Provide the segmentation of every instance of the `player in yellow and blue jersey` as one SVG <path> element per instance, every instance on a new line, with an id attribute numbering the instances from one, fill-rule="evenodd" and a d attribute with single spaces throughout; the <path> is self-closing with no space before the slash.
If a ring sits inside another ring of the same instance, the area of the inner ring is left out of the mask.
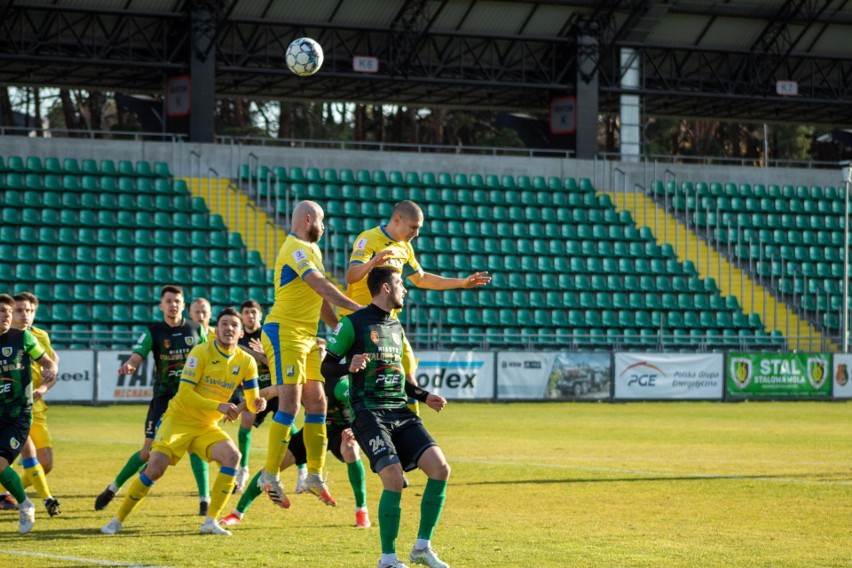
<path id="1" fill-rule="evenodd" d="M 226 308 L 217 315 L 216 340 L 198 345 L 191 350 L 182 371 L 178 393 L 172 398 L 156 432 L 147 467 L 133 482 L 115 518 L 100 530 L 106 534 L 114 534 L 121 529 L 126 518 L 148 494 L 152 486 L 164 473 L 168 466 L 176 464 L 188 451 L 207 460 L 220 463 L 220 471 L 213 485 L 209 511 L 200 529 L 200 534 L 231 535 L 215 521 L 234 489 L 240 454 L 233 441 L 218 423 L 224 416 L 231 420 L 238 418 L 238 408 L 228 401 L 238 387 L 242 386 L 249 411 L 256 413 L 264 410 L 267 401 L 259 396 L 257 367 L 254 358 L 238 347 L 238 341 L 244 332 L 239 313 L 234 308 Z"/>
<path id="2" fill-rule="evenodd" d="M 393 266 L 417 288 L 436 290 L 444 290 L 481 287 L 487 284 L 491 279 L 487 272 L 477 272 L 463 278 L 446 278 L 424 271 L 417 260 L 412 242 L 418 235 L 424 223 L 424 216 L 420 207 L 412 201 L 405 200 L 395 205 L 389 222 L 360 233 L 354 243 L 346 275 L 348 296 L 357 303 L 364 305 L 370 304 L 371 298 L 366 282 L 368 274 L 372 268 L 379 266 Z M 402 363 L 406 378 L 413 383 L 417 365 L 413 350 L 406 340 L 406 356 Z M 417 403 L 413 399 L 408 402 L 411 409 L 417 413 Z M 398 318 L 400 310 L 394 310 L 393 317 Z"/>
<path id="3" fill-rule="evenodd" d="M 360 305 L 348 298 L 325 278 L 321 252 L 317 244 L 324 231 L 322 207 L 311 201 L 301 201 L 294 209 L 291 221 L 291 231 L 279 251 L 274 271 L 275 302 L 262 327 L 261 341 L 278 395 L 278 408 L 271 423 L 266 464 L 258 479 L 258 485 L 278 505 L 283 507 L 288 502 L 279 478 L 280 465 L 288 446 L 292 427 L 301 402 L 305 407 L 304 441 L 307 454 L 307 468 L 306 489 L 331 506 L 336 504 L 322 478 L 327 446 L 326 419 L 326 399 L 322 383 L 320 351 L 316 341 L 317 329 L 320 318 L 332 328 L 338 324 L 332 305 L 352 310 L 360 309 Z"/>

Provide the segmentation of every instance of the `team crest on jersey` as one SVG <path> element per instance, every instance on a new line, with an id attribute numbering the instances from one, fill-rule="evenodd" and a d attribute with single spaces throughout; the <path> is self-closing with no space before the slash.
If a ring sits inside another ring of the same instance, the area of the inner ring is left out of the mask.
<path id="1" fill-rule="evenodd" d="M 239 365 L 232 367 L 232 375 L 238 375 L 240 370 L 240 366 Z"/>
<path id="2" fill-rule="evenodd" d="M 17 450 L 20 446 L 20 442 L 15 438 L 13 436 L 10 440 L 10 446 L 13 450 Z"/>
<path id="3" fill-rule="evenodd" d="M 370 336 L 372 341 L 377 345 L 379 344 L 380 340 L 380 338 L 378 332 L 374 330 L 375 331 L 371 331 Z"/>
<path id="4" fill-rule="evenodd" d="M 298 249 L 292 253 L 294 260 L 298 263 L 307 259 L 307 255 L 304 250 L 300 249 Z"/>
<path id="5" fill-rule="evenodd" d="M 163 345 L 165 349 L 169 349 L 171 346 L 171 340 L 167 339 L 166 338 L 163 342 Z"/>
<path id="6" fill-rule="evenodd" d="M 355 247 L 354 247 L 356 251 L 364 250 L 366 247 L 367 243 L 367 239 L 365 238 L 361 238 L 356 242 Z"/>
<path id="7" fill-rule="evenodd" d="M 295 376 L 295 371 L 294 366 L 290 365 L 292 366 L 286 366 L 286 371 L 285 369 L 286 376 L 291 377 Z"/>
<path id="8" fill-rule="evenodd" d="M 185 341 L 187 346 L 192 346 L 194 343 L 194 337 L 185 337 Z"/>
<path id="9" fill-rule="evenodd" d="M 4 357 L 8 357 L 12 355 L 13 351 L 13 347 L 9 346 L 10 347 L 3 347 L 2 350 L 2 354 Z"/>
<path id="10" fill-rule="evenodd" d="M 197 367 L 197 363 L 198 361 L 197 357 L 193 356 L 194 357 L 189 357 L 186 362 L 185 367 L 190 369 L 194 369 Z"/>
<path id="11" fill-rule="evenodd" d="M 396 345 L 400 345 L 401 339 L 401 334 L 391 333 L 391 336 L 393 341 Z"/>

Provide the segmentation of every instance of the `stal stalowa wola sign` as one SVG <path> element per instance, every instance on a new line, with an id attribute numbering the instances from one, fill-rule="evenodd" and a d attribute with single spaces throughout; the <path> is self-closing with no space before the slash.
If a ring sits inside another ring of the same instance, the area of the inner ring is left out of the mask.
<path id="1" fill-rule="evenodd" d="M 793 398 L 800 399 L 829 398 L 831 391 L 829 354 L 801 354 L 797 353 L 785 354 L 731 353 L 728 359 L 726 382 L 727 398 L 732 399 L 776 399 Z"/>

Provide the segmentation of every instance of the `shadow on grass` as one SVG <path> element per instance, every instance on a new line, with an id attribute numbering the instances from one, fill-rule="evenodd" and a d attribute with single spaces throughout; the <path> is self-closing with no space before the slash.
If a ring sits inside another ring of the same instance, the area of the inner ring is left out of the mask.
<path id="1" fill-rule="evenodd" d="M 596 478 L 580 479 L 576 478 L 556 479 L 541 479 L 485 481 L 479 481 L 451 483 L 457 486 L 542 484 L 565 484 L 598 483 L 647 482 L 676 481 L 713 481 L 744 480 L 753 479 L 758 480 L 765 479 L 782 481 L 803 479 L 817 481 L 841 481 L 836 478 L 826 479 L 825 474 L 778 474 L 774 475 L 760 474 L 753 475 L 720 475 L 652 476 L 605 478 Z"/>

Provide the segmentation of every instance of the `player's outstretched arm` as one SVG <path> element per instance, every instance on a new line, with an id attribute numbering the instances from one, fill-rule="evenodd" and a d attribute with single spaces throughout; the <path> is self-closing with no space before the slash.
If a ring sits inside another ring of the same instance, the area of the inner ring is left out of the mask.
<path id="1" fill-rule="evenodd" d="M 487 272 L 476 272 L 464 278 L 448 278 L 426 272 L 421 272 L 409 276 L 409 280 L 418 288 L 437 290 L 445 290 L 465 288 L 467 289 L 484 286 L 490 282 L 491 278 Z"/>
<path id="2" fill-rule="evenodd" d="M 317 270 L 313 270 L 304 276 L 304 281 L 318 294 L 331 304 L 353 311 L 359 310 L 363 307 L 344 295 L 339 289 L 330 282 Z"/>
<path id="3" fill-rule="evenodd" d="M 326 324 L 329 328 L 334 329 L 339 322 L 334 312 L 334 309 L 328 301 L 324 299 L 321 308 L 321 313 L 320 311 L 321 318 Z"/>
<path id="4" fill-rule="evenodd" d="M 143 357 L 137 353 L 134 352 L 128 360 L 118 370 L 118 374 L 123 375 L 131 375 L 135 373 L 138 367 L 141 363 L 143 361 Z"/>

